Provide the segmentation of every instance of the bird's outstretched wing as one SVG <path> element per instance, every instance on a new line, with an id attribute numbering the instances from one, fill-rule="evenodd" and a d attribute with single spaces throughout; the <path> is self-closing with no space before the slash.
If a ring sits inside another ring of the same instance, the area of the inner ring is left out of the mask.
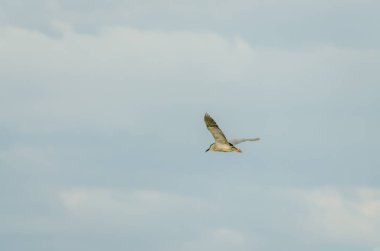
<path id="1" fill-rule="evenodd" d="M 234 139 L 230 140 L 230 144 L 231 143 L 234 145 L 236 145 L 243 142 L 250 141 L 257 141 L 261 139 L 259 138 L 242 138 L 238 139 Z"/>
<path id="2" fill-rule="evenodd" d="M 216 143 L 228 144 L 228 142 L 224 134 L 217 124 L 213 119 L 207 112 L 204 117 L 204 120 L 208 130 L 209 130 L 214 138 Z"/>

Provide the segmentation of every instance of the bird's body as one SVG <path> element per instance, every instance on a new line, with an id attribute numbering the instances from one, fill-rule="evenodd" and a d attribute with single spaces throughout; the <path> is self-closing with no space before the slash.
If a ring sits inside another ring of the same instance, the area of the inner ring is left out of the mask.
<path id="1" fill-rule="evenodd" d="M 255 141 L 260 139 L 258 138 L 234 139 L 229 142 L 222 131 L 217 124 L 213 119 L 207 112 L 204 117 L 204 120 L 207 128 L 215 139 L 215 143 L 211 144 L 210 146 L 206 151 L 206 152 L 210 150 L 214 151 L 229 152 L 235 151 L 236 152 L 241 152 L 241 150 L 234 145 L 247 141 Z"/>
<path id="2" fill-rule="evenodd" d="M 218 143 L 214 143 L 210 146 L 209 150 L 215 151 L 228 152 L 234 151 L 239 152 L 241 152 L 242 151 L 234 146 L 235 145 L 230 144 Z"/>

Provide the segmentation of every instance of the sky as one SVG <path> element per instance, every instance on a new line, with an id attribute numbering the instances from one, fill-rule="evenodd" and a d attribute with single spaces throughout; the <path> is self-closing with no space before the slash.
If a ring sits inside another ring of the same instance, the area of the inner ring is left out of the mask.
<path id="1" fill-rule="evenodd" d="M 282 251 L 380 251 L 380 162 L 379 157 L 380 127 L 380 33 L 378 29 L 380 2 L 375 0 L 210 0 L 198 1 L 142 0 L 138 1 L 60 0 L 0 0 L 0 249 L 10 251 L 98 251 L 105 250 L 152 251 Z M 228 138 L 261 137 L 261 141 L 241 143 L 242 154 L 230 153 L 204 152 L 213 141 L 203 122 L 206 111 L 214 118 Z"/>

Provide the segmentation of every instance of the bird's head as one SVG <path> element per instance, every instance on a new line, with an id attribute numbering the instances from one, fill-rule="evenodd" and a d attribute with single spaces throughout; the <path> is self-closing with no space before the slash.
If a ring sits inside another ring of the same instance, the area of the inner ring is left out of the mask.
<path id="1" fill-rule="evenodd" d="M 207 150 L 204 152 L 208 152 L 209 150 L 213 150 L 214 143 L 212 144 L 211 144 Z"/>

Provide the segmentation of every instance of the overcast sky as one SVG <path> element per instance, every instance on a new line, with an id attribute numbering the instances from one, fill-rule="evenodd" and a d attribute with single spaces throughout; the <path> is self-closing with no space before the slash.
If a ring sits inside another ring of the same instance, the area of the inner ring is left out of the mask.
<path id="1" fill-rule="evenodd" d="M 376 0 L 201 0 L 185 1 L 157 0 L 107 1 L 91 0 L 0 0 L 0 249 L 8 251 L 101 251 L 105 250 L 124 251 L 289 251 L 380 251 L 380 161 L 379 156 L 380 128 L 380 2 Z M 210 113 L 228 137 L 261 137 L 261 141 L 240 144 L 243 154 L 204 152 L 213 141 L 203 122 L 204 112 Z"/>

